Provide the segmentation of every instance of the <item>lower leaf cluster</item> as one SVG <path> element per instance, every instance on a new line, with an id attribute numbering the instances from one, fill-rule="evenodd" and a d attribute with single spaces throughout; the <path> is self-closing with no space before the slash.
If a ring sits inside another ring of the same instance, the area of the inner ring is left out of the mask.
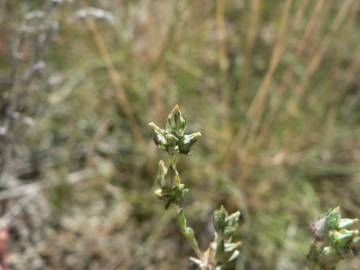
<path id="1" fill-rule="evenodd" d="M 349 258 L 359 253 L 360 249 L 360 239 L 359 230 L 351 229 L 358 221 L 358 219 L 341 218 L 340 207 L 336 207 L 336 208 L 328 210 L 322 217 L 311 225 L 311 229 L 315 240 L 311 247 L 308 255 L 308 259 L 312 264 L 320 267 L 320 269 L 334 269 L 341 260 Z"/>

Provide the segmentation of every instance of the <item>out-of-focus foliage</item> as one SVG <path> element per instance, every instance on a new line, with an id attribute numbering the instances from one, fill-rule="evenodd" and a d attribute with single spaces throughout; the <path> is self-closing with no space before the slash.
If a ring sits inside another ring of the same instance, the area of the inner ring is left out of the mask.
<path id="1" fill-rule="evenodd" d="M 0 5 L 0 181 L 1 226 L 8 227 L 11 243 L 7 256 L 9 265 L 14 269 L 192 269 L 188 257 L 191 251 L 176 230 L 173 213 L 165 212 L 152 193 L 157 160 L 161 157 L 153 144 L 147 122 L 163 123 L 170 108 L 178 102 L 192 119 L 187 131 L 201 130 L 203 136 L 190 161 L 180 158 L 178 165 L 183 181 L 193 187 L 183 203 L 193 206 L 188 216 L 203 248 L 211 241 L 212 229 L 208 223 L 213 210 L 223 203 L 230 212 L 238 208 L 242 213 L 242 250 L 235 269 L 303 269 L 311 239 L 307 225 L 327 208 L 340 204 L 347 217 L 360 217 L 360 80 L 360 24 L 359 20 L 360 4 L 359 0 L 286 0 L 282 1 L 248 0 L 188 1 L 184 0 L 90 1 L 82 0 L 44 1 L 1 0 Z M 357 259 L 340 264 L 340 269 L 360 269 Z"/>

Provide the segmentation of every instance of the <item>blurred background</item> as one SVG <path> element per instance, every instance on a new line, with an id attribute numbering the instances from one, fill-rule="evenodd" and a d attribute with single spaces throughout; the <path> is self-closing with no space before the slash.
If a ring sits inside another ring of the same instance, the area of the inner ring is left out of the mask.
<path id="1" fill-rule="evenodd" d="M 345 215 L 360 218 L 360 1 L 356 0 L 256 0 L 178 1 L 160 0 L 109 1 L 63 0 L 0 0 L 0 259 L 3 269 L 43 269 L 194 269 L 188 258 L 193 252 L 178 231 L 173 210 L 164 211 L 162 203 L 153 195 L 158 160 L 167 156 L 154 146 L 147 123 L 151 120 L 162 126 L 170 109 L 177 103 L 188 118 L 190 131 L 201 131 L 203 135 L 191 155 L 180 159 L 179 169 L 185 182 L 191 189 L 184 202 L 186 211 L 202 248 L 207 247 L 212 235 L 211 212 L 223 203 L 230 211 L 241 209 L 242 224 L 239 236 L 243 244 L 235 269 L 304 269 L 305 257 L 312 239 L 307 226 L 321 213 L 330 207 L 341 205 Z M 360 259 L 341 264 L 340 269 L 360 269 Z"/>

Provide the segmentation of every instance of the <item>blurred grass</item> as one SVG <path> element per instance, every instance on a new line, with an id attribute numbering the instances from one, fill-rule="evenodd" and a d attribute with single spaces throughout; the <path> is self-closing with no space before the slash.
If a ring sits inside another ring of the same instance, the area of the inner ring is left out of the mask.
<path id="1" fill-rule="evenodd" d="M 180 161 L 180 168 L 188 185 L 193 187 L 187 201 L 192 221 L 204 247 L 210 236 L 209 214 L 222 202 L 230 209 L 238 208 L 243 212 L 242 257 L 236 269 L 302 269 L 310 238 L 307 229 L 308 223 L 327 207 L 341 205 L 350 216 L 360 216 L 360 154 L 360 100 L 358 75 L 360 71 L 360 4 L 358 0 L 276 1 L 148 1 L 113 1 L 64 1 L 50 17 L 59 23 L 59 31 L 45 50 L 46 70 L 42 77 L 31 82 L 31 96 L 25 100 L 28 115 L 36 125 L 28 129 L 20 125 L 16 127 L 15 138 L 18 155 L 25 160 L 42 151 L 44 156 L 37 164 L 38 172 L 32 180 L 53 178 L 61 180 L 71 172 L 87 168 L 110 167 L 109 172 L 72 187 L 55 189 L 47 195 L 50 202 L 64 211 L 51 210 L 51 217 L 56 217 L 56 222 L 44 220 L 42 226 L 56 229 L 53 234 L 40 236 L 40 243 L 51 248 L 46 255 L 42 249 L 37 250 L 47 267 L 59 269 L 189 269 L 188 255 L 192 253 L 177 233 L 172 212 L 165 213 L 151 192 L 160 153 L 154 147 L 147 125 L 148 121 L 164 122 L 166 113 L 177 102 L 191 119 L 192 129 L 202 131 L 203 136 L 190 159 Z M 16 35 L 27 11 L 41 9 L 44 2 L 4 1 L 1 22 L 4 26 L 0 39 L 0 67 L 4 74 L 8 73 L 9 51 L 16 40 Z M 109 12 L 113 19 L 96 18 L 90 14 L 82 19 L 77 15 L 91 6 Z M 59 80 L 50 90 L 40 86 L 56 75 Z M 359 261 L 343 265 L 343 269 L 357 269 Z M 13 254 L 20 253 L 14 242 Z M 17 177 L 17 170 L 9 169 Z"/>

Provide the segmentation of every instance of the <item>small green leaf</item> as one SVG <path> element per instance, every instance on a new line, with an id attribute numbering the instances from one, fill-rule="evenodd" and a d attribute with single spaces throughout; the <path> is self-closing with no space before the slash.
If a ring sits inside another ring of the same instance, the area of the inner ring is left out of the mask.
<path id="1" fill-rule="evenodd" d="M 237 226 L 226 226 L 224 230 L 224 236 L 226 239 L 230 238 L 234 235 L 237 230 Z"/>
<path id="2" fill-rule="evenodd" d="M 240 253 L 239 250 L 235 250 L 231 256 L 228 260 L 230 262 L 234 260 L 238 257 Z"/>
<path id="3" fill-rule="evenodd" d="M 193 231 L 191 227 L 188 227 L 186 218 L 184 214 L 182 209 L 181 209 L 178 214 L 178 217 L 180 228 L 187 238 L 190 238 L 194 236 L 194 235 Z"/>
<path id="4" fill-rule="evenodd" d="M 227 224 L 231 226 L 235 226 L 238 225 L 240 214 L 240 212 L 238 211 L 236 212 L 235 212 L 226 218 L 226 220 Z"/>
<path id="5" fill-rule="evenodd" d="M 182 209 L 179 209 L 178 215 L 178 219 L 179 225 L 182 231 L 185 231 L 187 226 L 187 223 L 186 218 L 184 214 Z"/>
<path id="6" fill-rule="evenodd" d="M 239 243 L 225 243 L 224 246 L 224 251 L 227 252 L 231 252 L 238 248 L 239 247 Z"/>
<path id="7" fill-rule="evenodd" d="M 194 233 L 193 229 L 187 225 L 187 221 L 182 209 L 180 208 L 179 207 L 178 214 L 178 221 L 181 231 L 187 239 L 191 245 L 193 250 L 199 255 L 201 253 L 196 239 Z"/>

